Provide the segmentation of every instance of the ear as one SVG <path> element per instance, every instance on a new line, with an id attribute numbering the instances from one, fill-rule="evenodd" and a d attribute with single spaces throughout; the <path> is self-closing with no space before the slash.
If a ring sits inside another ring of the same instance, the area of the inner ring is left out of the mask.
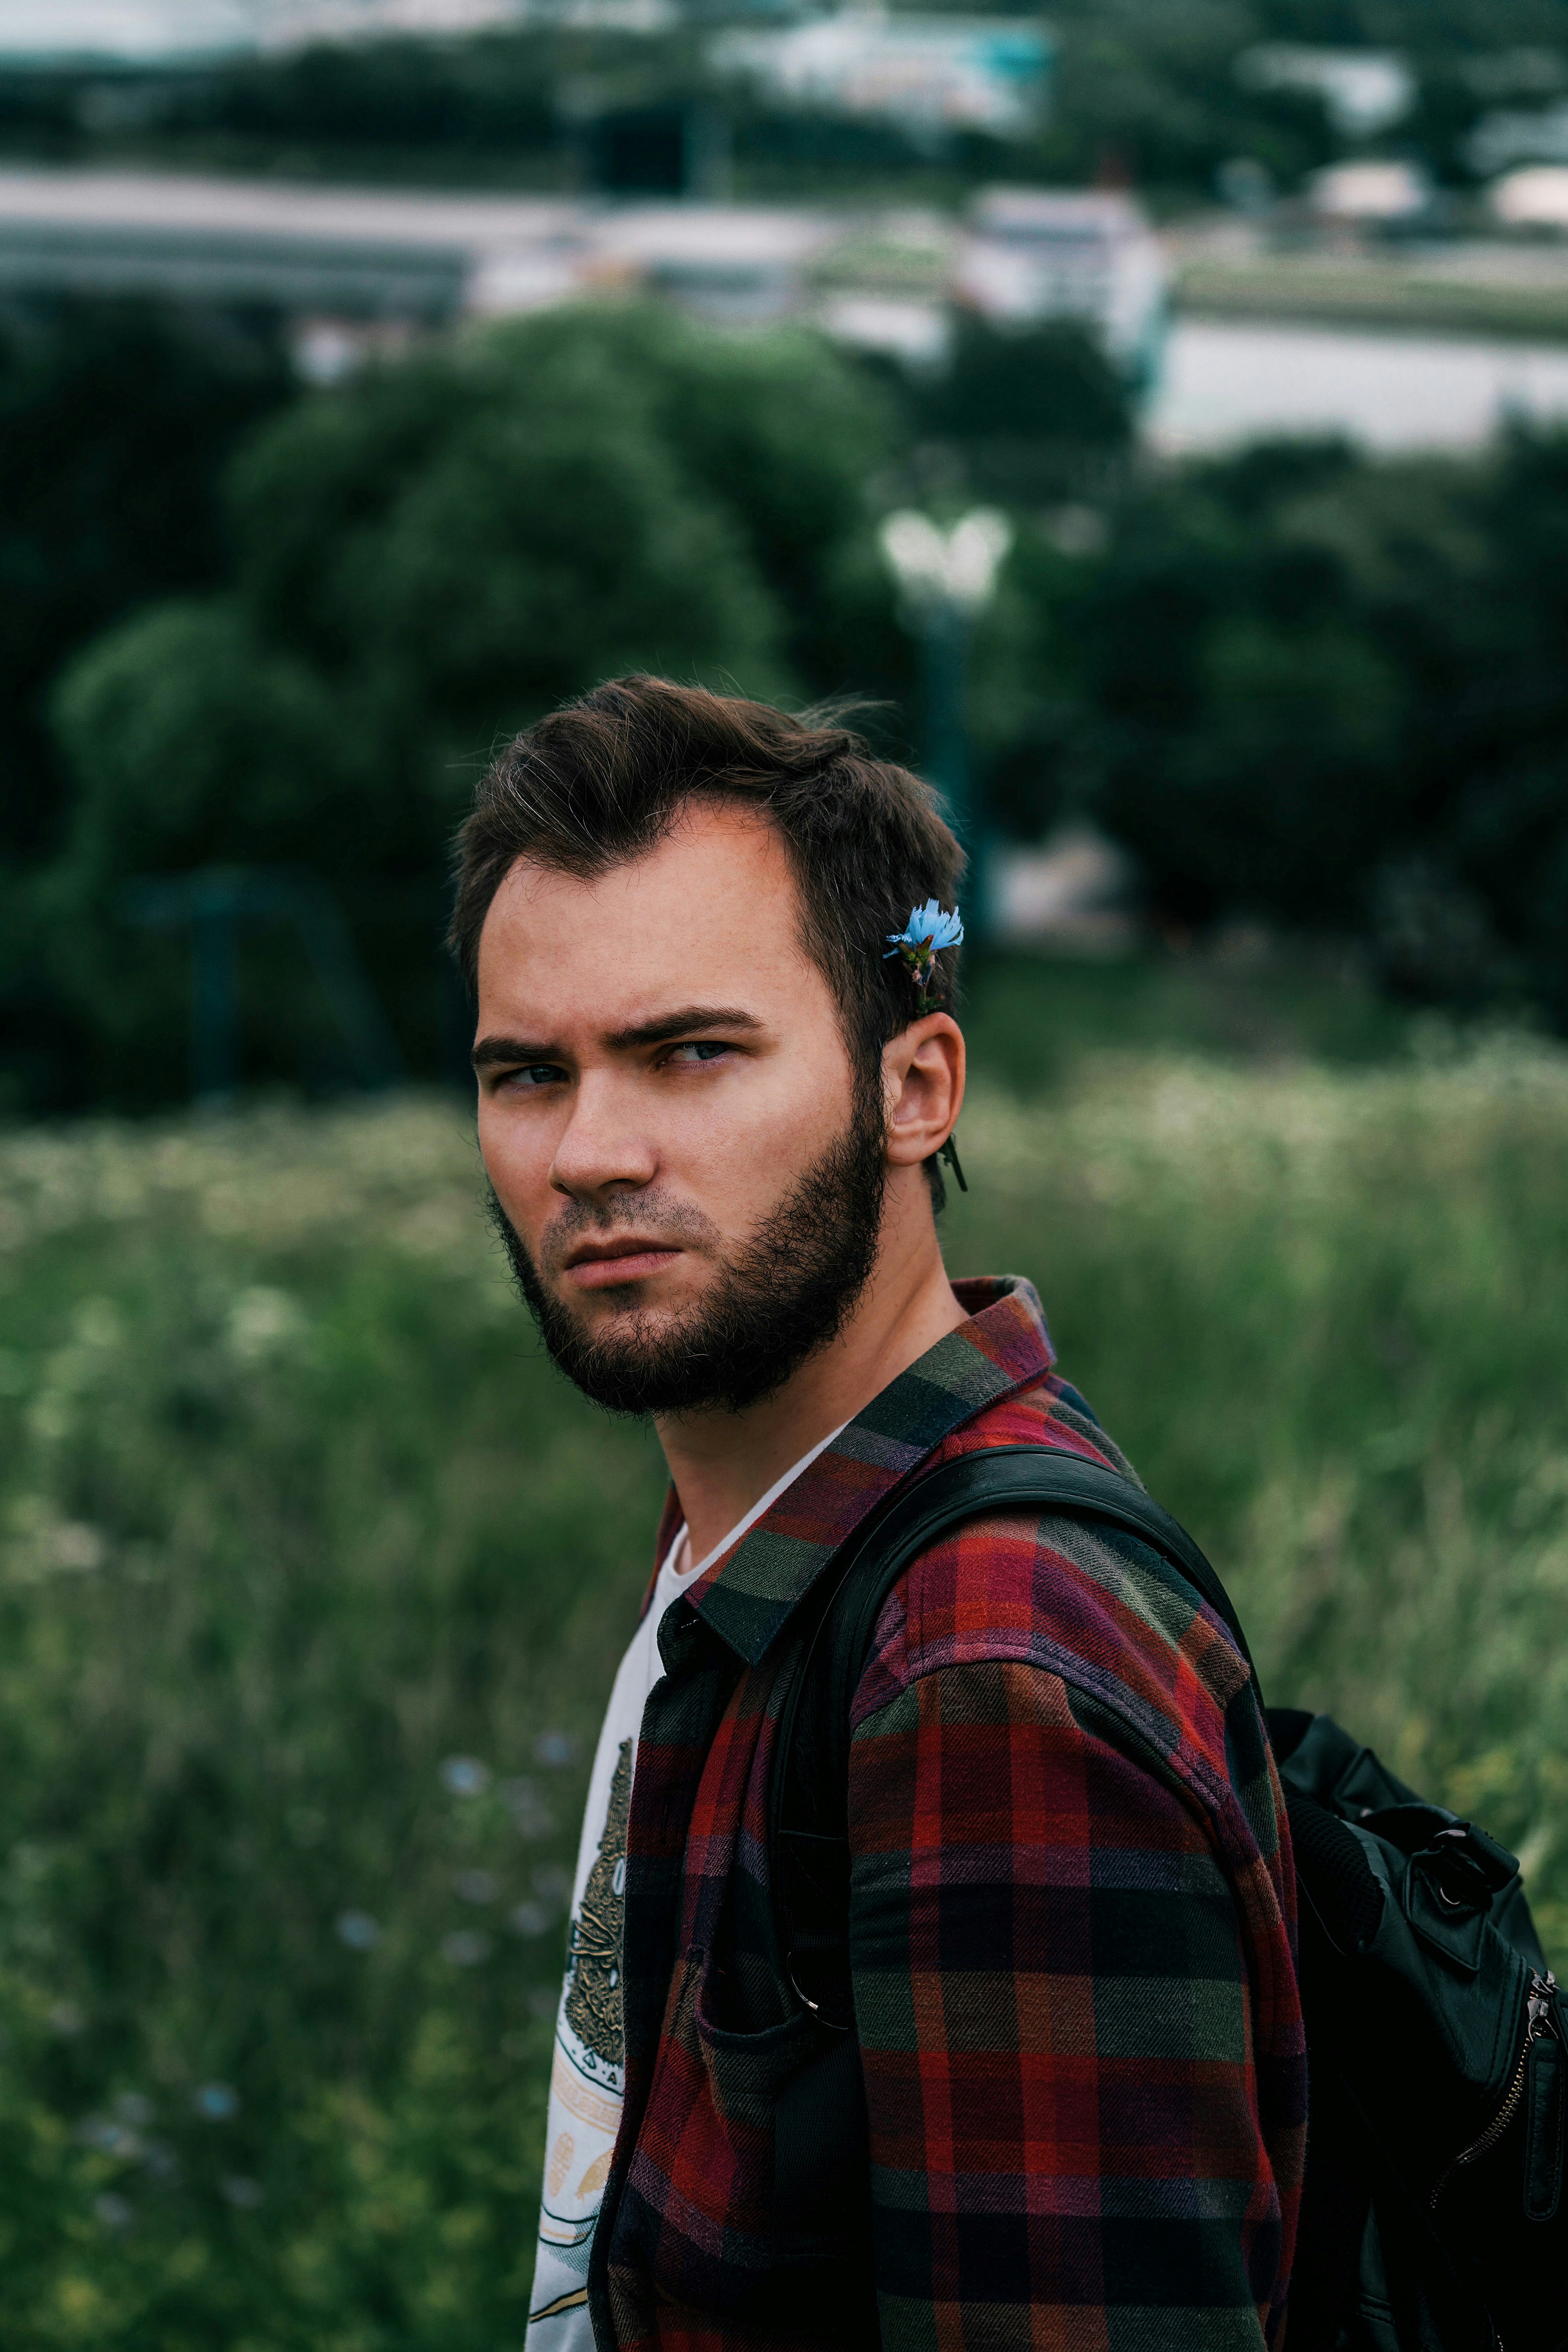
<path id="1" fill-rule="evenodd" d="M 963 1034 L 950 1013 L 937 1013 L 925 1016 L 888 1042 L 883 1050 L 883 1085 L 888 1111 L 888 1160 L 891 1167 L 921 1165 L 941 1149 L 956 1123 L 963 1104 L 966 1076 L 966 1050 Z"/>

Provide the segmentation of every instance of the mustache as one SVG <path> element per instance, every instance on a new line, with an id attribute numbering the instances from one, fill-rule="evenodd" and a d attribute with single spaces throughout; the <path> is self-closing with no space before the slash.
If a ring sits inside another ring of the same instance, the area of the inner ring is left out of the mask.
<path id="1" fill-rule="evenodd" d="M 541 1234 L 534 1255 L 541 1273 L 561 1274 L 567 1253 L 583 1242 L 613 1239 L 617 1234 L 631 1231 L 655 1246 L 677 1244 L 699 1250 L 713 1251 L 721 1239 L 717 1226 L 690 1202 L 679 1200 L 654 1186 L 631 1194 L 615 1194 L 599 1202 L 569 1201 L 551 1219 Z M 504 1216 L 491 1187 L 492 1211 Z"/>

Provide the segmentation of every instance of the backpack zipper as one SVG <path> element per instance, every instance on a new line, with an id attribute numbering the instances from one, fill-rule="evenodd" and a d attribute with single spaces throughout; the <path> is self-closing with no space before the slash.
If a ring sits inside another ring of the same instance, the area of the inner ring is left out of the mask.
<path id="1" fill-rule="evenodd" d="M 1429 2210 L 1434 2210 L 1456 2171 L 1479 2159 L 1498 2143 L 1512 2119 L 1525 2090 L 1531 2050 L 1542 2034 L 1552 2031 L 1550 2010 L 1558 1987 L 1551 1970 L 1544 1973 L 1531 1972 L 1526 2032 L 1515 2070 L 1503 2103 L 1481 2134 L 1449 2160 L 1438 2178 L 1429 2198 Z"/>

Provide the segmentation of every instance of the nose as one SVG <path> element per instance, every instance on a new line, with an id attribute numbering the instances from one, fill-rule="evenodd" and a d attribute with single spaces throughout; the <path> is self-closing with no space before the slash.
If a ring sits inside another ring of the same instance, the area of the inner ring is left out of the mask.
<path id="1" fill-rule="evenodd" d="M 616 1085 L 612 1073 L 584 1073 L 574 1091 L 570 1116 L 557 1143 L 549 1176 L 552 1188 L 574 1200 L 589 1202 L 618 1191 L 639 1191 L 652 1183 L 658 1169 L 658 1155 L 638 1118 L 628 1091 Z"/>

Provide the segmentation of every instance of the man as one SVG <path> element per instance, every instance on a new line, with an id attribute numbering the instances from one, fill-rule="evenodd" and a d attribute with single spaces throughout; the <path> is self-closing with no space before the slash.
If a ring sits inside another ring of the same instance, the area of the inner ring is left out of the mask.
<path id="1" fill-rule="evenodd" d="M 855 2024 L 869 2137 L 861 2294 L 775 2229 L 773 2117 L 810 2021 L 755 1958 L 770 1930 L 767 1790 L 793 1620 L 836 1548 L 899 1483 L 965 1451 L 1042 1441 L 1126 1472 L 1124 1460 L 1053 1363 L 1038 1301 L 1016 1278 L 949 1283 L 934 1219 L 965 1076 L 947 936 L 963 857 L 925 788 L 835 727 L 638 677 L 605 686 L 520 737 L 486 778 L 462 835 L 453 943 L 476 987 L 479 1138 L 503 1242 L 555 1361 L 609 1410 L 652 1414 L 672 1476 L 649 1601 L 616 1678 L 589 1788 L 552 2078 L 529 2352 L 758 2347 L 1205 2347 L 1279 2340 L 1304 2144 L 1304 2057 L 1293 1960 L 1293 1882 L 1279 1788 L 1248 1672 L 1217 1622 L 1136 1539 L 1079 1518 L 993 1513 L 930 1545 L 891 1591 L 854 1701 L 848 1791 Z"/>

